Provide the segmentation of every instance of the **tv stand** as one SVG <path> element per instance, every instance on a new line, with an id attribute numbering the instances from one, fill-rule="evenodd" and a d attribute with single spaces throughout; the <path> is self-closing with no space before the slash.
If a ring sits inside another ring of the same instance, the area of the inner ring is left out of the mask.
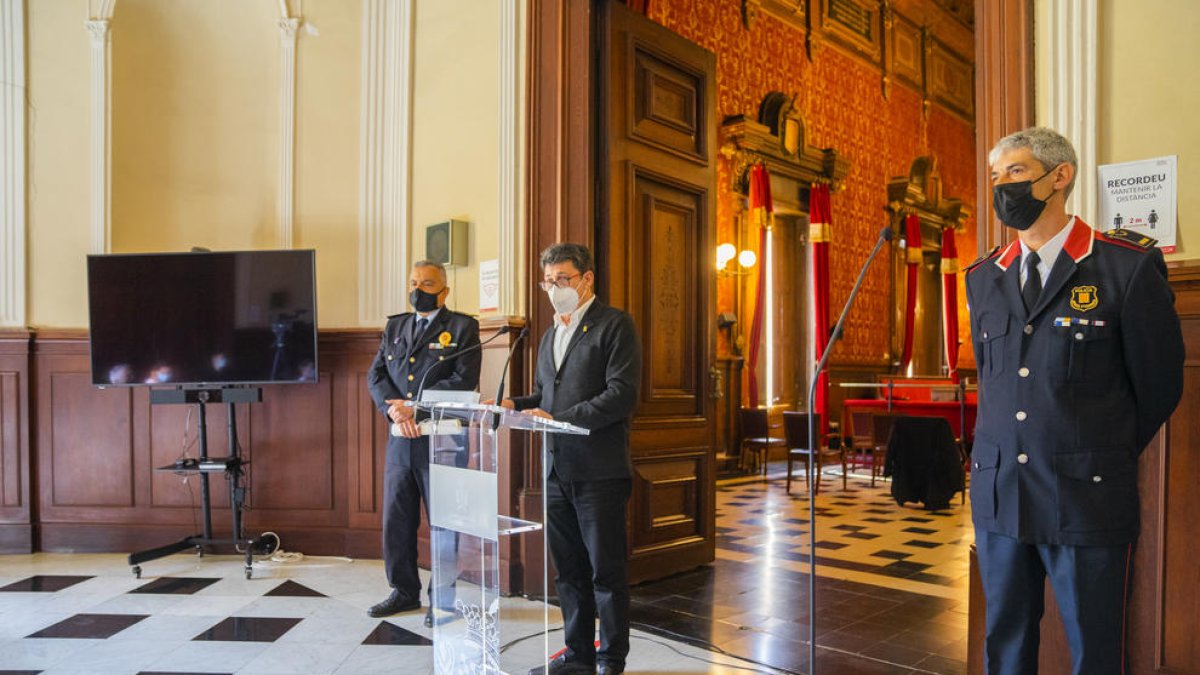
<path id="1" fill-rule="evenodd" d="M 277 549 L 279 542 L 275 536 L 245 537 L 242 531 L 242 510 L 246 491 L 241 482 L 243 461 L 240 456 L 237 438 L 235 403 L 261 403 L 261 387 L 188 389 L 151 389 L 150 404 L 177 404 L 196 405 L 198 409 L 199 458 L 195 461 L 160 467 L 155 470 L 199 474 L 201 485 L 201 506 L 203 531 L 170 544 L 133 553 L 128 556 L 128 562 L 136 578 L 141 578 L 141 564 L 193 548 L 202 557 L 207 546 L 232 544 L 238 552 L 245 552 L 245 576 L 248 580 L 252 575 L 252 557 L 255 553 L 268 554 Z M 232 521 L 231 537 L 224 539 L 214 538 L 212 528 L 209 473 L 224 473 L 229 484 L 230 506 Z M 208 453 L 206 404 L 223 403 L 227 405 L 228 457 L 210 457 Z"/>

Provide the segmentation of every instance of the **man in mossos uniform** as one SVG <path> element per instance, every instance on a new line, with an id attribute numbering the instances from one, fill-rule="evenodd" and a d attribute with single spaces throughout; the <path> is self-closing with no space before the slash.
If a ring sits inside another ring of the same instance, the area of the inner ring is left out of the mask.
<path id="1" fill-rule="evenodd" d="M 417 398 L 423 379 L 425 389 L 475 390 L 478 385 L 481 363 L 480 341 L 478 320 L 444 306 L 449 293 L 445 268 L 439 262 L 417 261 L 411 269 L 409 301 L 415 311 L 389 317 L 378 352 L 368 374 L 368 388 L 375 404 L 401 434 L 389 436 L 384 474 L 383 551 L 386 575 L 392 591 L 389 597 L 367 610 L 374 618 L 420 609 L 420 585 L 417 566 L 417 542 L 421 502 L 429 510 L 429 438 L 420 434 L 413 408 L 404 404 Z M 427 627 L 432 624 L 432 600 L 424 621 Z M 460 358 L 448 359 L 464 350 L 471 350 Z M 453 546 L 453 539 L 446 537 L 443 544 Z"/>
<path id="2" fill-rule="evenodd" d="M 1132 553 L 1139 527 L 1138 457 L 1177 405 L 1182 389 L 1183 342 L 1162 255 L 1151 239 L 1119 229 L 1101 235 L 1066 210 L 1065 203 L 1076 178 L 1076 155 L 1069 141 L 1050 129 L 1031 128 L 1001 139 L 989 154 L 995 211 L 1001 222 L 1017 231 L 1017 240 L 974 263 L 965 274 L 974 350 L 979 371 L 979 411 L 972 457 L 971 498 L 980 570 L 987 603 L 986 670 L 991 674 L 1036 674 L 1045 579 L 1048 575 L 1063 619 L 1076 675 L 1116 675 L 1124 672 L 1124 616 Z"/>

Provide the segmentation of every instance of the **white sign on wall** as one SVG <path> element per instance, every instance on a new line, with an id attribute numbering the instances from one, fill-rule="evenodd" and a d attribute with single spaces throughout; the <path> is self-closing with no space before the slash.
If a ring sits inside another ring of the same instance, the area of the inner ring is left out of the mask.
<path id="1" fill-rule="evenodd" d="M 1095 226 L 1102 231 L 1117 228 L 1133 231 L 1158 240 L 1158 247 L 1165 253 L 1173 253 L 1176 248 L 1177 166 L 1177 157 L 1173 155 L 1151 159 L 1099 166 L 1100 221 Z"/>
<path id="2" fill-rule="evenodd" d="M 479 304 L 480 313 L 499 311 L 499 259 L 480 261 L 479 273 L 480 277 Z"/>

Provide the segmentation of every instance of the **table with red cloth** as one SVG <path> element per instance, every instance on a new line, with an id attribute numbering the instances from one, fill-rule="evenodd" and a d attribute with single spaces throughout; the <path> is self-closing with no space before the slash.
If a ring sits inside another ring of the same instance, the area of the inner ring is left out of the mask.
<path id="1" fill-rule="evenodd" d="M 890 413 L 911 416 L 942 417 L 948 421 L 956 437 L 962 439 L 968 444 L 973 443 L 977 406 L 975 401 L 969 400 L 964 404 L 957 401 L 936 401 L 891 399 Z M 843 401 L 844 415 L 848 415 L 851 410 L 869 410 L 873 412 L 889 412 L 889 401 L 885 399 L 847 399 Z M 965 416 L 966 436 L 962 435 Z"/>

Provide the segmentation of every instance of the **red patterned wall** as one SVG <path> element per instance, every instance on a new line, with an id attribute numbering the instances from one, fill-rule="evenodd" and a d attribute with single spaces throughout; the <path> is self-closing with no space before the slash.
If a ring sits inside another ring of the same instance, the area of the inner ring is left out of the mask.
<path id="1" fill-rule="evenodd" d="M 809 62 L 801 33 L 762 11 L 750 30 L 741 22 L 741 0 L 656 0 L 650 4 L 649 18 L 716 53 L 717 117 L 742 114 L 753 117 L 763 96 L 773 90 L 795 95 L 807 128 L 807 144 L 820 148 L 834 148 L 851 162 L 851 172 L 832 199 L 833 239 L 831 246 L 831 307 L 838 312 L 849 293 L 859 268 L 888 219 L 885 209 L 887 179 L 907 174 L 912 160 L 921 155 L 935 156 L 946 196 L 961 198 L 974 215 L 975 207 L 974 126 L 933 105 L 925 117 L 920 94 L 893 84 L 888 100 L 882 97 L 879 69 L 854 58 L 828 44 L 821 45 Z M 890 300 L 886 265 L 876 264 L 864 285 L 833 358 L 835 365 L 883 365 L 890 337 L 878 328 L 881 321 L 886 325 Z M 730 166 L 723 158 L 718 168 L 717 241 L 733 241 L 734 213 L 740 204 L 730 188 Z M 960 367 L 973 368 L 964 296 L 960 289 Z M 971 217 L 957 243 L 964 265 L 975 258 L 975 221 Z M 718 311 L 731 311 L 736 282 L 722 278 L 718 288 Z M 720 351 L 727 354 L 728 342 L 721 342 Z"/>

